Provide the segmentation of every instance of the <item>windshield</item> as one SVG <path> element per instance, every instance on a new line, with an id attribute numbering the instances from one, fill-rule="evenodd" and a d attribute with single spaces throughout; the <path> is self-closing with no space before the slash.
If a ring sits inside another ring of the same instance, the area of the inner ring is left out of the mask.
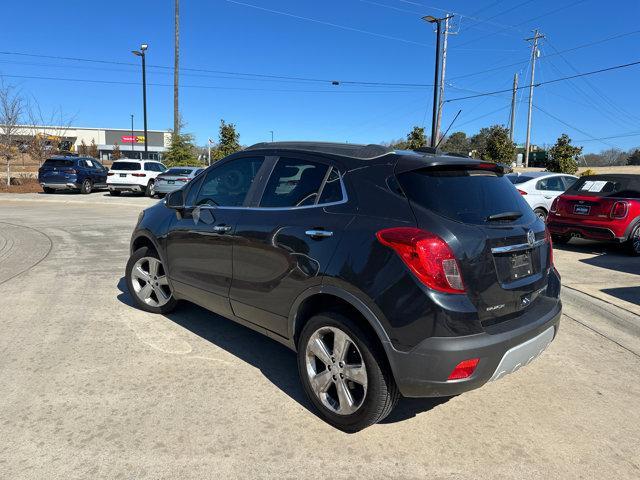
<path id="1" fill-rule="evenodd" d="M 133 171 L 142 169 L 140 163 L 135 162 L 117 161 L 112 164 L 112 165 L 111 169 L 114 170 Z"/>
<path id="2" fill-rule="evenodd" d="M 508 179 L 503 176 L 490 171 L 474 170 L 447 169 L 441 170 L 423 169 L 400 174 L 397 178 L 410 200 L 442 216 L 465 223 L 476 224 L 485 224 L 490 221 L 489 217 L 508 212 L 509 216 L 505 217 L 504 221 L 520 221 L 529 222 L 535 219 L 531 209 Z M 518 213 L 522 215 L 518 217 L 514 213 Z"/>

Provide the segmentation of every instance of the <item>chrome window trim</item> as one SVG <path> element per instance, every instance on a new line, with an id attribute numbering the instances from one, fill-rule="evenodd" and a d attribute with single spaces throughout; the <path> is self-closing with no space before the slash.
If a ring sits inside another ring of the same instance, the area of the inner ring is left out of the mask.
<path id="1" fill-rule="evenodd" d="M 544 238 L 536 241 L 532 244 L 527 243 L 498 247 L 493 247 L 490 251 L 494 254 L 506 253 L 526 250 L 538 247 L 543 245 L 547 242 Z"/>

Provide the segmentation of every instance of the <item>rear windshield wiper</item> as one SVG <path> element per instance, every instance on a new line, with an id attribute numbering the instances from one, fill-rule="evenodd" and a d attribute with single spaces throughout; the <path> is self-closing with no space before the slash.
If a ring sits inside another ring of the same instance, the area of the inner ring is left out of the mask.
<path id="1" fill-rule="evenodd" d="M 505 212 L 489 215 L 486 220 L 489 221 L 515 220 L 519 219 L 523 214 L 520 212 L 513 211 L 509 212 Z"/>

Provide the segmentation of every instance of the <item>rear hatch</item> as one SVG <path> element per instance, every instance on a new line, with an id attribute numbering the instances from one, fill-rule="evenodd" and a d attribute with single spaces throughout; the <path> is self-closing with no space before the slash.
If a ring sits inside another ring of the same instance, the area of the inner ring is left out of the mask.
<path id="1" fill-rule="evenodd" d="M 113 184 L 136 184 L 147 183 L 140 180 L 147 175 L 142 170 L 142 164 L 134 161 L 114 161 L 108 174 L 108 183 Z"/>
<path id="2" fill-rule="evenodd" d="M 550 246 L 543 221 L 539 220 L 511 182 L 491 164 L 471 163 L 465 164 L 460 161 L 455 164 L 405 170 L 398 168 L 397 177 L 413 208 L 419 228 L 439 235 L 453 251 L 459 264 L 466 293 L 476 308 L 481 322 L 486 326 L 509 319 L 535 304 L 545 292 L 551 263 Z"/>
<path id="3" fill-rule="evenodd" d="M 612 176 L 601 177 L 595 176 L 580 178 L 567 192 L 559 197 L 555 207 L 554 215 L 574 220 L 607 220 L 612 214 L 615 203 L 625 198 L 633 198 L 634 179 L 627 176 L 616 177 Z"/>
<path id="4" fill-rule="evenodd" d="M 52 183 L 59 183 L 63 184 L 73 180 L 74 182 L 77 172 L 75 169 L 75 163 L 73 160 L 63 159 L 47 159 L 39 170 L 39 179 L 41 182 Z"/>

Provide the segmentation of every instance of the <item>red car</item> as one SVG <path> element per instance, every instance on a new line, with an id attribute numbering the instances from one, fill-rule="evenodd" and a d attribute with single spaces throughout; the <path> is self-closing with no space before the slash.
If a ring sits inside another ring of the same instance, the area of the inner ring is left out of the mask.
<path id="1" fill-rule="evenodd" d="M 624 244 L 631 255 L 640 255 L 640 175 L 622 174 L 583 176 L 563 194 L 556 198 L 552 204 L 547 220 L 547 225 L 555 243 L 566 243 L 573 237 L 614 242 Z"/>

